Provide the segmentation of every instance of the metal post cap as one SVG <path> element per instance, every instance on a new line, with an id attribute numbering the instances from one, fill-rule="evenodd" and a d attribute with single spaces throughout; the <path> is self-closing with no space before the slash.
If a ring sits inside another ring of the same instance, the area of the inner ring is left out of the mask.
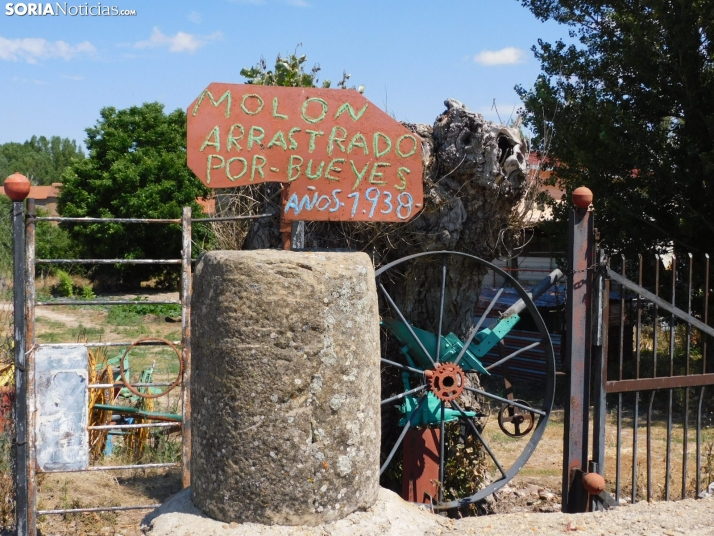
<path id="1" fill-rule="evenodd" d="M 15 173 L 7 177 L 4 182 L 4 192 L 11 200 L 17 202 L 22 201 L 26 198 L 30 191 L 31 184 L 28 178 L 16 171 Z"/>
<path id="2" fill-rule="evenodd" d="M 593 194 L 591 190 L 584 186 L 582 186 L 577 188 L 573 191 L 572 198 L 573 203 L 578 207 L 583 208 L 588 208 L 592 202 L 593 198 Z"/>

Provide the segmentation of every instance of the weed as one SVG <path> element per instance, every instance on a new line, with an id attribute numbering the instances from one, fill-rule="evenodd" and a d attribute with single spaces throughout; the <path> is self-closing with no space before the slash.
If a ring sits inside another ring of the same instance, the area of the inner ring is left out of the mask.
<path id="1" fill-rule="evenodd" d="M 703 487 L 707 488 L 714 480 L 714 440 L 705 447 L 705 461 L 703 469 L 706 477 L 706 485 Z"/>
<path id="2" fill-rule="evenodd" d="M 51 320 L 45 317 L 41 317 L 37 321 L 36 320 L 37 324 L 41 324 L 44 329 L 65 329 L 65 323 L 63 322 Z"/>
<path id="3" fill-rule="evenodd" d="M 488 478 L 488 473 L 484 449 L 474 435 L 469 433 L 465 435 L 460 422 L 445 424 L 445 437 L 446 461 L 444 469 L 443 498 L 448 501 L 472 495 L 483 487 Z M 459 509 L 460 515 L 475 515 L 478 505 L 472 504 Z"/>
<path id="4" fill-rule="evenodd" d="M 9 527 L 14 524 L 15 510 L 15 495 L 13 473 L 14 462 L 12 448 L 12 439 L 9 433 L 2 433 L 0 436 L 0 527 Z"/>
<path id="5" fill-rule="evenodd" d="M 94 292 L 92 287 L 89 285 L 83 285 L 81 291 L 81 295 L 82 299 L 87 300 L 91 300 L 96 298 L 96 296 Z"/>
<path id="6" fill-rule="evenodd" d="M 70 298 L 74 296 L 74 284 L 72 279 L 70 275 L 66 272 L 62 270 L 57 270 L 58 283 L 52 288 L 54 292 L 57 296 L 64 297 L 68 297 Z"/>
<path id="7" fill-rule="evenodd" d="M 136 298 L 137 304 L 123 305 L 112 306 L 109 311 L 107 321 L 112 324 L 119 326 L 128 326 L 141 324 L 142 320 L 145 315 L 155 315 L 160 317 L 171 316 L 179 316 L 181 313 L 181 305 L 175 304 L 161 305 L 146 303 L 146 298 Z"/>
<path id="8" fill-rule="evenodd" d="M 182 444 L 175 436 L 164 430 L 159 429 L 153 436 L 150 444 L 143 454 L 141 463 L 176 463 L 181 461 L 182 449 Z"/>

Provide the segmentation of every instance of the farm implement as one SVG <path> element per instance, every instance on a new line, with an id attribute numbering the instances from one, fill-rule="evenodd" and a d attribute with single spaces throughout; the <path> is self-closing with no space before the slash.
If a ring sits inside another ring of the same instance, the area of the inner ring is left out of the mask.
<path id="1" fill-rule="evenodd" d="M 383 386 L 382 412 L 384 441 L 381 470 L 383 485 L 395 486 L 400 478 L 403 499 L 430 504 L 435 510 L 470 506 L 503 486 L 522 468 L 540 440 L 551 412 L 555 377 L 554 355 L 550 337 L 534 301 L 549 290 L 563 275 L 557 269 L 527 293 L 508 273 L 479 258 L 455 252 L 437 252 L 414 255 L 391 263 L 376 271 L 378 290 L 381 294 Z M 504 285 L 488 300 L 450 278 L 449 267 L 463 266 L 465 262 L 474 273 L 484 274 L 489 268 L 502 278 Z M 400 287 L 428 277 L 429 271 L 440 276 L 440 292 L 431 294 L 431 307 L 412 303 L 400 306 L 391 294 L 400 295 Z M 453 312 L 456 297 L 474 294 L 468 328 L 462 338 L 451 331 L 444 336 L 444 326 L 464 326 L 463 319 Z M 524 316 L 537 330 L 513 346 L 512 333 Z M 487 434 L 484 426 L 490 417 L 492 404 L 496 404 L 499 429 Z M 415 311 L 436 311 L 435 315 L 421 315 L 419 322 L 410 321 L 402 309 Z M 508 304 L 501 299 L 507 286 L 516 291 L 518 299 Z M 509 443 L 510 451 L 502 456 L 494 446 Z M 521 449 L 520 455 L 514 455 L 511 443 Z"/>

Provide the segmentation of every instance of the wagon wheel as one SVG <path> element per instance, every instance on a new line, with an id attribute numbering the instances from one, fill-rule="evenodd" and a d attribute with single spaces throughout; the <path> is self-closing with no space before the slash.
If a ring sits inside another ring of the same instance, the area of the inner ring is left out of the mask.
<path id="1" fill-rule="evenodd" d="M 382 329 L 382 462 L 380 473 L 383 480 L 399 478 L 401 453 L 414 458 L 404 440 L 407 434 L 420 433 L 434 443 L 431 454 L 415 464 L 421 469 L 429 463 L 428 457 L 438 461 L 438 481 L 432 496 L 415 498 L 416 502 L 430 502 L 435 510 L 468 506 L 492 494 L 511 480 L 526 463 L 544 433 L 553 403 L 555 380 L 555 363 L 552 345 L 546 326 L 533 301 L 517 281 L 503 270 L 478 257 L 456 252 L 440 251 L 412 255 L 387 264 L 376 271 Z M 488 473 L 494 476 L 469 488 L 449 482 L 454 473 L 449 468 L 458 457 L 450 441 L 455 436 L 460 446 L 480 444 Z M 489 269 L 504 283 L 495 291 L 480 290 L 482 280 Z M 516 342 L 514 336 L 493 342 L 516 324 L 527 335 Z M 498 413 L 498 425 L 485 426 L 489 411 L 484 403 L 490 404 Z M 508 308 L 519 299 L 523 302 L 522 321 Z"/>

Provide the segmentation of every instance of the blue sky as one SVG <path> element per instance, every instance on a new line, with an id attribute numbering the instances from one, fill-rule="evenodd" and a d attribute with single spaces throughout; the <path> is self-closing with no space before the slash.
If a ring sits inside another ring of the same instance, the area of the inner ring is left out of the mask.
<path id="1" fill-rule="evenodd" d="M 151 101 L 163 102 L 168 110 L 187 107 L 210 82 L 243 82 L 239 69 L 254 65 L 263 55 L 271 66 L 277 54 L 292 52 L 298 42 L 310 65 L 319 61 L 322 79 L 341 80 L 343 68 L 352 75 L 350 82 L 366 87 L 364 96 L 402 121 L 430 123 L 443 111 L 445 98 L 456 98 L 493 121 L 498 118 L 492 108 L 494 98 L 502 120 L 507 121 L 519 99 L 512 88 L 518 83 L 530 88 L 540 69 L 529 48 L 540 38 L 550 41 L 567 36 L 567 28 L 539 21 L 516 0 L 392 0 L 348 2 L 337 0 L 123 0 L 87 3 L 67 2 L 68 8 L 103 6 L 136 11 L 136 16 L 74 16 L 60 14 L 54 1 L 51 6 L 58 16 L 8 15 L 7 1 L 1 0 L 0 10 L 0 143 L 26 140 L 34 134 L 84 140 L 84 129 L 95 124 L 102 106 L 123 108 Z"/>

